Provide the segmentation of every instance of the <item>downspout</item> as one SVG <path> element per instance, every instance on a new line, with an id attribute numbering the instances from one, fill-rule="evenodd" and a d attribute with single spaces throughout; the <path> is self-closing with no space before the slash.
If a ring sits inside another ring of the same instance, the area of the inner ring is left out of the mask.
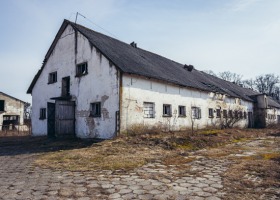
<path id="1" fill-rule="evenodd" d="M 123 94 L 123 74 L 120 70 L 119 73 L 119 105 L 118 120 L 119 120 L 118 125 L 120 127 L 115 127 L 117 128 L 116 134 L 117 136 L 120 135 L 121 124 L 122 122 L 121 118 L 123 111 L 122 107 L 123 99 L 122 100 L 123 96 L 122 98 Z M 117 126 L 117 124 L 115 125 Z"/>

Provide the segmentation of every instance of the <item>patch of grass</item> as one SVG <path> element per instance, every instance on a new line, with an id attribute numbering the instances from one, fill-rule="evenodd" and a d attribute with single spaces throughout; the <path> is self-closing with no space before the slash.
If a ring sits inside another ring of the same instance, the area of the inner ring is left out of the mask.
<path id="1" fill-rule="evenodd" d="M 57 169 L 64 169 L 72 171 L 104 170 L 130 170 L 141 166 L 147 163 L 151 159 L 153 159 L 155 155 L 151 152 L 149 148 L 133 146 L 127 144 L 121 140 L 117 142 L 115 141 L 105 141 L 100 144 L 91 146 L 87 148 L 54 152 L 56 153 L 47 153 L 38 158 L 35 162 L 38 166 Z"/>
<path id="2" fill-rule="evenodd" d="M 280 158 L 280 152 L 274 152 L 272 153 L 267 153 L 260 155 L 264 158 L 262 159 L 269 160 L 279 160 Z"/>
<path id="3" fill-rule="evenodd" d="M 245 138 L 240 138 L 232 140 L 233 143 L 244 142 L 245 142 L 249 139 Z"/>
<path id="4" fill-rule="evenodd" d="M 207 135 L 215 135 L 215 136 L 222 132 L 222 130 L 216 129 L 205 129 L 207 130 L 202 130 L 198 132 L 198 134 Z"/>

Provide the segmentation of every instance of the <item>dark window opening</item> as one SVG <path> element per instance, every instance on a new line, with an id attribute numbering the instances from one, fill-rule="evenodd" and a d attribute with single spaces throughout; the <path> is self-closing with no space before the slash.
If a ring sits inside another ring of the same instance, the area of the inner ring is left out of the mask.
<path id="1" fill-rule="evenodd" d="M 88 67 L 86 62 L 84 63 L 78 64 L 76 67 L 76 76 L 82 76 L 88 74 Z"/>
<path id="2" fill-rule="evenodd" d="M 0 100 L 0 111 L 5 111 L 5 100 Z"/>
<path id="3" fill-rule="evenodd" d="M 233 111 L 231 110 L 229 110 L 229 117 L 232 118 L 233 118 Z"/>
<path id="4" fill-rule="evenodd" d="M 247 119 L 247 112 L 244 111 L 244 119 Z"/>
<path id="5" fill-rule="evenodd" d="M 221 109 L 216 109 L 216 116 L 217 118 L 221 118 Z"/>
<path id="6" fill-rule="evenodd" d="M 213 109 L 211 108 L 209 108 L 209 118 L 213 118 L 214 116 Z"/>
<path id="7" fill-rule="evenodd" d="M 148 102 L 144 102 L 144 106 L 143 110 L 144 114 L 144 118 L 154 118 L 154 103 Z"/>
<path id="8" fill-rule="evenodd" d="M 40 111 L 40 118 L 38 119 L 42 119 L 40 120 L 45 119 L 46 119 L 46 108 L 41 108 Z"/>
<path id="9" fill-rule="evenodd" d="M 94 102 L 96 103 L 91 103 L 91 107 L 90 114 L 91 117 L 101 117 L 101 102 Z"/>
<path id="10" fill-rule="evenodd" d="M 223 110 L 223 117 L 226 118 L 227 118 L 227 110 Z"/>
<path id="11" fill-rule="evenodd" d="M 62 79 L 62 96 L 70 96 L 70 77 L 65 77 L 63 78 Z"/>
<path id="12" fill-rule="evenodd" d="M 239 116 L 238 117 L 239 112 L 238 111 L 234 111 L 234 116 L 237 120 Z"/>
<path id="13" fill-rule="evenodd" d="M 49 73 L 48 82 L 49 84 L 57 82 L 57 72 L 51 72 L 53 73 Z"/>
<path id="14" fill-rule="evenodd" d="M 184 106 L 180 106 L 178 107 L 179 113 L 180 118 L 181 117 L 185 117 L 186 115 L 186 107 Z"/>
<path id="15" fill-rule="evenodd" d="M 163 116 L 167 116 L 167 117 L 171 116 L 171 105 L 169 104 L 163 104 Z"/>

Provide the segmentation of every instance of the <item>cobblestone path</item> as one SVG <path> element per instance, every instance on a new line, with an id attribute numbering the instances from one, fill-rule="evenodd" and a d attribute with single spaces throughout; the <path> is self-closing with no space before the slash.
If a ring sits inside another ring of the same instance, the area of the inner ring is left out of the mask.
<path id="1" fill-rule="evenodd" d="M 0 156 L 0 199 L 59 199 L 79 199 L 83 200 L 90 199 L 176 199 L 198 199 L 217 200 L 222 198 L 223 194 L 221 191 L 223 187 L 222 179 L 220 175 L 227 169 L 228 161 L 220 160 L 211 160 L 204 158 L 199 159 L 179 169 L 175 166 L 166 166 L 158 162 L 152 164 L 148 164 L 132 172 L 126 174 L 115 172 L 115 175 L 110 171 L 77 172 L 61 171 L 56 171 L 34 167 L 33 162 L 38 154 L 20 154 L 16 155 L 4 155 Z"/>

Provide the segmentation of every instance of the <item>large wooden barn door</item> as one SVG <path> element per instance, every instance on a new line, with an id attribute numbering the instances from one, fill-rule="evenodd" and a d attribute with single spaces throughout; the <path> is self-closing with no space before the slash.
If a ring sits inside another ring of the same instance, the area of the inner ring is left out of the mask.
<path id="1" fill-rule="evenodd" d="M 253 128 L 254 127 L 253 118 L 253 113 L 252 112 L 248 112 L 248 128 Z"/>
<path id="2" fill-rule="evenodd" d="M 56 111 L 56 132 L 57 136 L 75 136 L 75 102 L 73 101 L 63 101 L 57 100 L 56 103 L 55 107 Z"/>
<path id="3" fill-rule="evenodd" d="M 48 137 L 55 137 L 55 103 L 52 103 L 48 102 L 47 105 L 47 125 Z"/>

